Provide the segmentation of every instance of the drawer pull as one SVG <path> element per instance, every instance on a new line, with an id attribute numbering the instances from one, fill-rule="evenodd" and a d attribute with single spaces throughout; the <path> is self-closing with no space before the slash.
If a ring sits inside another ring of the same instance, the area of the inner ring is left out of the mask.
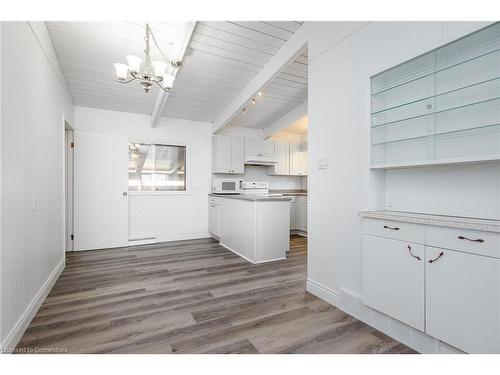
<path id="1" fill-rule="evenodd" d="M 433 263 L 435 262 L 444 255 L 444 252 L 440 252 L 438 256 L 434 259 L 429 260 L 428 263 Z"/>
<path id="2" fill-rule="evenodd" d="M 398 230 L 401 228 L 397 227 L 392 227 L 385 225 L 384 224 L 383 228 L 388 229 L 394 230 Z"/>
<path id="3" fill-rule="evenodd" d="M 411 246 L 409 244 L 408 246 L 408 250 L 410 255 L 420 261 L 421 259 L 420 257 L 413 254 L 411 250 L 412 250 Z"/>
<path id="4" fill-rule="evenodd" d="M 480 243 L 484 242 L 484 240 L 480 238 L 478 239 L 472 239 L 462 236 L 458 236 L 457 238 L 461 240 L 466 240 L 474 242 L 478 242 Z"/>

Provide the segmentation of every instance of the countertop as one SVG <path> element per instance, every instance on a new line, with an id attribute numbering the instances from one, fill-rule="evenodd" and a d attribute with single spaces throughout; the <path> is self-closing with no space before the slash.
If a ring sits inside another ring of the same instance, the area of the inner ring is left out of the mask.
<path id="1" fill-rule="evenodd" d="M 449 227 L 500 233 L 500 220 L 463 217 L 454 216 L 436 215 L 394 211 L 381 210 L 377 211 L 360 211 L 359 213 L 361 217 L 388 220 L 399 221 L 411 223 Z"/>
<path id="2" fill-rule="evenodd" d="M 281 201 L 289 201 L 292 199 L 288 196 L 269 196 L 255 195 L 233 194 L 235 195 L 227 194 L 221 194 L 209 193 L 209 196 L 220 198 L 233 199 L 249 201 L 258 202 Z"/>
<path id="3" fill-rule="evenodd" d="M 308 195 L 307 190 L 303 189 L 270 189 L 269 192 L 272 193 L 281 194 L 284 196 L 306 196 Z"/>

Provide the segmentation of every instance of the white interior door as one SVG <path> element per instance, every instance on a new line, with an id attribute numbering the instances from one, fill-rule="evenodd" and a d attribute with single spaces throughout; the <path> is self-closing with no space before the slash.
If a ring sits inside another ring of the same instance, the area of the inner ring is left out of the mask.
<path id="1" fill-rule="evenodd" d="M 75 142 L 74 153 L 74 250 L 84 250 L 128 246 L 128 137 L 124 135 L 109 134 L 81 131 L 74 131 Z"/>

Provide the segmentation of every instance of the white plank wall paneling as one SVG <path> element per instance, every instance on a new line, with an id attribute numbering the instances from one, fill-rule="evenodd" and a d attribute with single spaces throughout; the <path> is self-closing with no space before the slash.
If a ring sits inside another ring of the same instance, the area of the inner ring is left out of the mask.
<path id="1" fill-rule="evenodd" d="M 116 134 L 127 134 L 130 140 L 137 142 L 187 145 L 187 174 L 188 192 L 180 192 L 149 194 L 139 194 L 132 192 L 128 195 L 129 207 L 129 240 L 135 240 L 129 244 L 141 244 L 140 239 L 153 238 L 153 242 L 157 242 L 208 237 L 208 194 L 210 190 L 211 162 L 211 128 L 209 123 L 197 122 L 163 118 L 155 128 L 151 128 L 149 116 L 144 115 L 119 112 L 76 106 L 75 111 L 75 123 L 76 131 L 83 130 Z"/>
<path id="2" fill-rule="evenodd" d="M 2 116 L 1 181 L 2 185 L 1 256 L 1 292 L 0 296 L 1 322 L 0 343 L 3 350 L 10 351 L 16 344 L 64 266 L 63 169 L 64 132 L 63 114 L 69 123 L 73 124 L 73 104 L 63 81 L 59 79 L 57 62 L 50 57 L 56 54 L 51 50 L 50 37 L 43 24 L 30 25 L 26 22 L 3 22 L 2 26 L 1 43 Z M 19 110 L 19 103 L 23 103 L 23 110 Z"/>

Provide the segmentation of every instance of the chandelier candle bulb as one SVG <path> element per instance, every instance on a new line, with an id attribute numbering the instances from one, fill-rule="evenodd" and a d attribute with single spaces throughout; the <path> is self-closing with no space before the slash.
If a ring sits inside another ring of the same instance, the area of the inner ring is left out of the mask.
<path id="1" fill-rule="evenodd" d="M 138 73 L 140 70 L 141 62 L 142 64 L 142 59 L 136 56 L 130 55 L 126 57 L 128 64 L 129 69 L 131 73 Z"/>
<path id="2" fill-rule="evenodd" d="M 167 65 L 165 62 L 161 61 L 156 61 L 152 62 L 153 67 L 155 76 L 158 77 L 164 77 L 165 73 L 165 68 L 166 70 Z"/>
<path id="3" fill-rule="evenodd" d="M 117 79 L 120 80 L 125 80 L 127 77 L 128 72 L 129 68 L 127 64 L 119 63 L 115 63 L 114 65 L 116 73 Z"/>

